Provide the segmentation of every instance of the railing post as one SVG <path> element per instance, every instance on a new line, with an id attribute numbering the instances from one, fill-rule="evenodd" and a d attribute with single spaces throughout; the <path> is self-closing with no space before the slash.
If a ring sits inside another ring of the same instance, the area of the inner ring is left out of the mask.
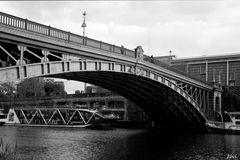
<path id="1" fill-rule="evenodd" d="M 71 34 L 69 30 L 68 35 L 68 41 L 70 41 L 70 34 Z"/>
<path id="2" fill-rule="evenodd" d="M 84 36 L 83 39 L 83 45 L 87 45 L 87 37 Z"/>
<path id="3" fill-rule="evenodd" d="M 51 26 L 49 24 L 48 29 L 48 36 L 50 36 L 50 32 Z"/>
<path id="4" fill-rule="evenodd" d="M 113 45 L 112 48 L 112 52 L 115 52 L 115 45 Z"/>
<path id="5" fill-rule="evenodd" d="M 25 30 L 27 30 L 27 24 L 28 20 L 26 18 L 25 20 Z"/>
<path id="6" fill-rule="evenodd" d="M 102 49 L 102 41 L 100 41 L 100 49 Z"/>

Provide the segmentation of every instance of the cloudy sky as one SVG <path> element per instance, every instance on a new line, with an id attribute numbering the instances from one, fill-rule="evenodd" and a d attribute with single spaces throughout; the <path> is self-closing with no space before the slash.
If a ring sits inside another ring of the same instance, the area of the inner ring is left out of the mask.
<path id="1" fill-rule="evenodd" d="M 82 20 L 82 12 L 87 11 L 87 21 L 86 36 L 99 40 L 118 45 L 123 45 L 129 49 L 133 49 L 137 46 L 142 45 L 146 55 L 161 56 L 168 55 L 170 50 L 179 58 L 193 56 L 224 54 L 230 54 L 240 52 L 240 1 L 216 1 L 218 0 L 206 1 L 189 0 L 181 1 L 176 1 L 86 1 L 73 1 L 69 2 L 59 1 L 50 1 L 52 2 L 42 1 L 37 2 L 29 1 L 22 2 L 20 1 L 0 1 L 0 11 L 55 27 L 78 34 L 82 34 L 82 30 L 81 26 Z"/>

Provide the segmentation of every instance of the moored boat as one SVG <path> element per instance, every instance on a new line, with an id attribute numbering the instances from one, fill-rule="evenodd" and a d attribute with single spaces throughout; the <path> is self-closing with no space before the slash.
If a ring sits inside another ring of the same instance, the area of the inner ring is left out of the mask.
<path id="1" fill-rule="evenodd" d="M 87 127 L 99 122 L 100 121 L 105 118 L 98 112 L 99 111 L 94 110 L 75 108 L 22 108 L 18 109 L 10 109 L 7 116 L 6 123 L 5 125 L 24 126 L 32 126 L 53 127 L 62 127 L 71 128 L 69 127 L 78 128 L 82 128 Z"/>
<path id="2" fill-rule="evenodd" d="M 224 122 L 220 121 L 207 121 L 206 123 L 206 127 L 209 132 L 217 133 L 228 134 L 240 134 L 240 112 L 225 112 L 225 115 L 228 116 L 228 120 Z"/>

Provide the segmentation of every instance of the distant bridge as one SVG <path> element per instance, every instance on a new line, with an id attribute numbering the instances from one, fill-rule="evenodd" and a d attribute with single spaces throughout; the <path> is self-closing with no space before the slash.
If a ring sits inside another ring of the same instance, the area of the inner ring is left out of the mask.
<path id="1" fill-rule="evenodd" d="M 189 76 L 153 60 L 149 57 L 143 54 L 143 50 L 140 45 L 134 50 L 130 50 L 125 48 L 74 34 L 28 20 L 0 12 L 0 83 L 21 80 L 34 77 L 48 77 L 61 78 L 86 82 L 106 88 L 126 97 L 144 109 L 153 119 L 165 124 L 204 124 L 205 121 L 213 118 L 214 112 L 221 112 L 221 91 L 216 85 L 212 85 Z"/>

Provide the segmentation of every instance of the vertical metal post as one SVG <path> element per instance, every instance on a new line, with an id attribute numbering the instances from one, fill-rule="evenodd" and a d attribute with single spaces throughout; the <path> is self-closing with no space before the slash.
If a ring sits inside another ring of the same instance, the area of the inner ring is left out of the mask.
<path id="1" fill-rule="evenodd" d="M 84 93 L 87 93 L 87 83 L 84 83 Z"/>
<path id="2" fill-rule="evenodd" d="M 20 52 L 20 64 L 23 64 L 24 55 L 25 47 L 21 46 L 20 49 L 21 49 Z"/>
<path id="3" fill-rule="evenodd" d="M 25 30 L 27 30 L 27 21 L 29 20 L 25 19 Z"/>
<path id="4" fill-rule="evenodd" d="M 68 35 L 68 41 L 70 41 L 70 34 L 71 34 L 69 30 Z"/>
<path id="5" fill-rule="evenodd" d="M 50 34 L 51 26 L 48 26 L 48 36 L 52 35 Z"/>
<path id="6" fill-rule="evenodd" d="M 208 62 L 206 60 L 206 72 L 205 70 L 206 74 L 206 81 L 208 81 Z"/>
<path id="7" fill-rule="evenodd" d="M 18 45 L 18 47 L 17 45 L 19 52 L 20 50 L 20 54 L 19 65 L 25 64 L 24 63 L 24 52 L 26 49 L 26 47 Z"/>
<path id="8" fill-rule="evenodd" d="M 226 82 L 227 80 L 226 85 L 229 86 L 229 61 L 227 59 L 227 70 L 226 75 L 227 73 L 226 78 L 227 76 L 226 80 Z"/>
<path id="9" fill-rule="evenodd" d="M 48 57 L 48 51 L 44 51 L 44 62 L 47 62 L 48 60 L 47 55 Z"/>

